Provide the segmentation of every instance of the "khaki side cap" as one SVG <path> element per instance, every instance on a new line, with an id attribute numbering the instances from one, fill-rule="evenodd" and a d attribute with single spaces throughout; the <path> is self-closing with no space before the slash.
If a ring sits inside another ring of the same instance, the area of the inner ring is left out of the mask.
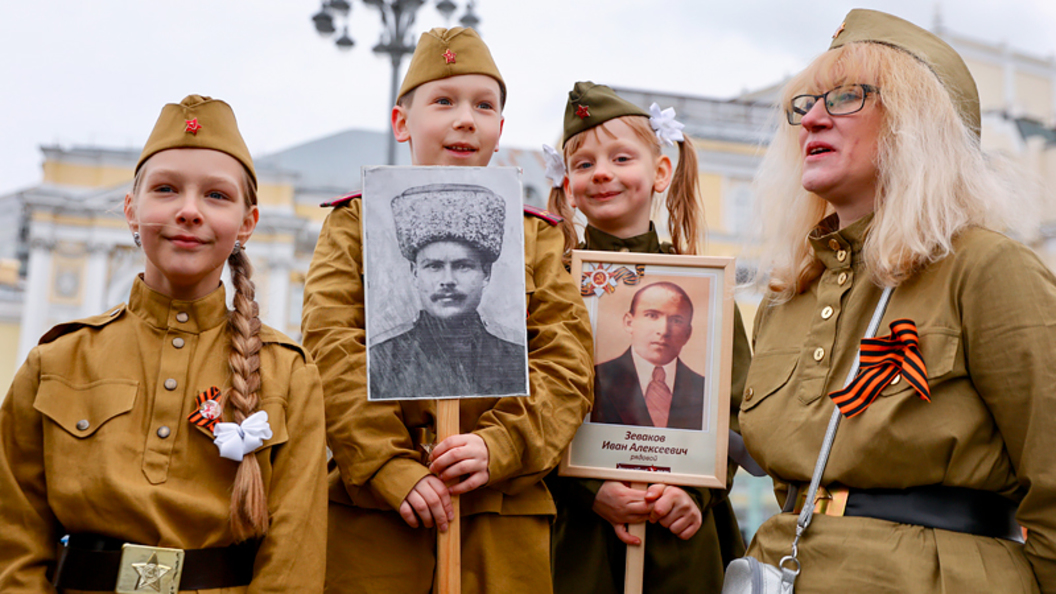
<path id="1" fill-rule="evenodd" d="M 950 46 L 936 35 L 903 19 L 878 11 L 863 9 L 855 9 L 850 12 L 834 36 L 829 49 L 835 49 L 850 43 L 869 42 L 886 44 L 906 51 L 928 66 L 937 76 L 947 91 L 965 122 L 978 136 L 981 129 L 979 96 L 975 81 L 960 55 Z"/>
<path id="2" fill-rule="evenodd" d="M 250 174 L 253 185 L 257 187 L 257 179 L 251 155 L 240 133 L 233 110 L 226 102 L 206 96 L 189 95 L 178 104 L 168 104 L 164 106 L 139 158 L 136 167 L 137 174 L 145 161 L 158 152 L 176 148 L 200 148 L 216 150 L 228 154 L 240 162 Z"/>
<path id="3" fill-rule="evenodd" d="M 487 46 L 475 30 L 467 28 L 455 27 L 450 29 L 436 28 L 422 34 L 412 57 L 406 74 L 397 96 L 401 97 L 424 83 L 460 75 L 479 74 L 494 78 L 499 84 L 502 98 L 506 97 L 506 86 Z"/>

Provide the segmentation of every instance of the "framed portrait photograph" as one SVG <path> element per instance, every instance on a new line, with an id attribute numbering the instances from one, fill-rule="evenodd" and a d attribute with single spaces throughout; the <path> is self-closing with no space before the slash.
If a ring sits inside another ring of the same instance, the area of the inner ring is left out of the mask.
<path id="1" fill-rule="evenodd" d="M 661 482 L 678 485 L 724 488 L 726 481 L 734 305 L 735 264 L 734 258 L 609 252 L 575 250 L 572 254 L 572 274 L 580 279 L 583 298 L 590 315 L 595 345 L 595 383 L 594 406 L 564 455 L 560 469 L 561 475 L 633 482 Z"/>
<path id="2" fill-rule="evenodd" d="M 517 168 L 437 167 L 364 167 L 362 209 L 367 357 L 368 400 L 435 399 L 522 396 L 529 394 L 525 305 L 523 209 L 521 176 Z"/>

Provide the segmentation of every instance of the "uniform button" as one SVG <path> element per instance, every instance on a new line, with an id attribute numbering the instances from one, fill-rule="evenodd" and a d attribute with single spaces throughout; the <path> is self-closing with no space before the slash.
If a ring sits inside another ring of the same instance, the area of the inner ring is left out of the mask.
<path id="1" fill-rule="evenodd" d="M 839 285 L 843 286 L 847 280 L 848 276 L 846 272 L 841 272 L 838 276 L 837 280 Z"/>
<path id="2" fill-rule="evenodd" d="M 813 356 L 815 361 L 821 361 L 824 357 L 825 353 L 824 349 L 819 347 L 814 351 Z"/>
<path id="3" fill-rule="evenodd" d="M 79 431 L 83 431 L 87 430 L 90 426 L 89 420 L 81 420 L 76 423 L 76 427 Z"/>
<path id="4" fill-rule="evenodd" d="M 171 431 L 168 426 L 161 426 L 157 431 L 158 437 L 164 439 L 170 435 Z"/>
<path id="5" fill-rule="evenodd" d="M 746 401 L 750 401 L 754 395 L 754 389 L 752 388 L 748 388 L 745 393 L 745 399 Z"/>
<path id="6" fill-rule="evenodd" d="M 836 257 L 839 262 L 841 262 L 845 261 L 847 256 L 847 252 L 846 251 L 841 249 L 842 250 L 837 251 L 836 253 Z"/>
<path id="7" fill-rule="evenodd" d="M 179 349 L 183 347 L 185 345 L 185 341 L 182 337 L 177 337 L 173 339 L 172 344 L 175 348 Z"/>
<path id="8" fill-rule="evenodd" d="M 901 376 L 900 374 L 895 376 L 895 378 L 891 381 L 890 385 L 897 385 L 899 382 L 900 384 Z"/>
<path id="9" fill-rule="evenodd" d="M 834 239 L 830 239 L 829 244 L 830 249 L 835 250 L 833 251 L 840 249 L 840 245 L 839 242 Z"/>
<path id="10" fill-rule="evenodd" d="M 167 390 L 172 391 L 176 389 L 178 384 L 175 379 L 170 378 L 164 381 L 164 386 Z"/>
<path id="11" fill-rule="evenodd" d="M 821 312 L 821 317 L 826 320 L 830 318 L 833 314 L 833 308 L 830 306 L 826 306 Z"/>
<path id="12" fill-rule="evenodd" d="M 181 323 L 185 323 L 189 320 L 189 316 L 187 313 L 183 312 L 179 312 L 176 316 L 177 321 Z"/>

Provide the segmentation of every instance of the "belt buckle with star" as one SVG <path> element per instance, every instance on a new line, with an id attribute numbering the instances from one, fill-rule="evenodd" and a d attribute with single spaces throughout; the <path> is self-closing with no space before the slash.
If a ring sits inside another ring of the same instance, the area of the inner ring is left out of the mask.
<path id="1" fill-rule="evenodd" d="M 125 543 L 123 547 L 117 582 L 115 589 L 116 594 L 140 594 L 144 593 L 177 594 L 184 564 L 184 551 L 179 549 L 145 546 Z"/>

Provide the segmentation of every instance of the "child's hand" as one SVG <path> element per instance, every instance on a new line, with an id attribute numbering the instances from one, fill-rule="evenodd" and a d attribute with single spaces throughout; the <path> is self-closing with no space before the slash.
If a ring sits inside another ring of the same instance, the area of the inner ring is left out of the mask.
<path id="1" fill-rule="evenodd" d="M 430 528 L 436 525 L 440 532 L 446 532 L 449 522 L 454 520 L 454 509 L 447 486 L 436 476 L 429 475 L 422 478 L 414 487 L 400 505 L 399 512 L 407 524 L 414 528 L 419 527 L 419 517 L 425 527 Z"/>
<path id="2" fill-rule="evenodd" d="M 682 540 L 686 540 L 692 537 L 702 525 L 702 513 L 697 505 L 684 490 L 677 487 L 660 484 L 655 484 L 650 486 L 645 495 L 645 501 L 652 503 L 649 521 L 654 523 L 658 522 Z"/>
<path id="3" fill-rule="evenodd" d="M 612 524 L 618 538 L 623 542 L 630 545 L 640 545 L 640 539 L 629 534 L 627 530 L 626 523 L 642 523 L 649 519 L 652 506 L 652 502 L 647 502 L 645 498 L 646 492 L 634 489 L 618 481 L 606 481 L 598 491 L 592 507 L 593 511 Z"/>
<path id="4" fill-rule="evenodd" d="M 450 485 L 449 489 L 450 495 L 460 495 L 485 485 L 489 479 L 489 453 L 485 442 L 480 436 L 471 433 L 454 435 L 444 440 L 435 447 L 431 453 L 429 470 L 438 476 L 445 484 Z"/>

